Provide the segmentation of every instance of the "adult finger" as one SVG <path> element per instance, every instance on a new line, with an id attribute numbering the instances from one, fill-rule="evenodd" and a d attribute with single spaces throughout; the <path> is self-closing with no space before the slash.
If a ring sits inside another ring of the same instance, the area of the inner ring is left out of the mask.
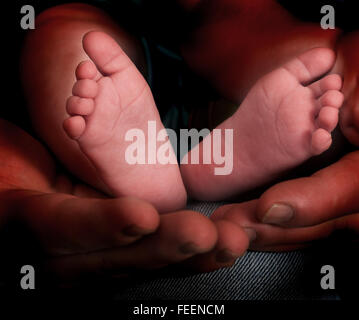
<path id="1" fill-rule="evenodd" d="M 301 227 L 315 225 L 349 214 L 354 213 L 359 211 L 359 152 L 354 152 L 344 157 L 336 163 L 318 172 L 310 177 L 293 180 L 280 183 L 271 188 L 263 194 L 259 201 L 257 208 L 257 216 L 260 222 L 289 227 Z"/>
<path id="2" fill-rule="evenodd" d="M 15 191 L 7 192 L 7 200 L 15 208 L 17 221 L 28 229 L 42 245 L 47 254 L 54 255 L 72 254 L 122 246 L 133 242 L 145 235 L 152 233 L 159 227 L 159 215 L 153 206 L 146 202 L 133 198 L 104 199 L 80 198 L 60 193 L 48 194 L 30 191 Z"/>
<path id="3" fill-rule="evenodd" d="M 155 233 L 127 246 L 100 251 L 54 258 L 47 262 L 47 267 L 61 278 L 77 277 L 82 275 L 91 274 L 101 274 L 110 275 L 128 271 L 132 272 L 139 269 L 150 269 L 162 267 L 166 265 L 185 260 L 196 254 L 203 253 L 211 250 L 215 246 L 217 239 L 217 232 L 213 223 L 207 218 L 198 213 L 189 211 L 182 211 L 170 214 L 161 215 L 160 227 Z"/>
<path id="4" fill-rule="evenodd" d="M 184 262 L 185 266 L 201 272 L 208 272 L 216 270 L 220 268 L 232 266 L 235 262 L 236 259 L 244 255 L 249 246 L 250 240 L 250 236 L 239 226 L 231 221 L 223 219 L 218 219 L 214 221 L 216 226 L 218 235 L 218 240 L 214 249 L 203 254 L 197 255 L 190 259 Z"/>
<path id="5" fill-rule="evenodd" d="M 250 243 L 250 250 L 271 251 L 295 250 L 307 246 L 316 240 L 326 238 L 336 230 L 349 229 L 359 233 L 359 214 L 348 215 L 313 226 L 297 228 L 289 228 L 262 223 L 256 218 L 255 214 L 258 200 L 254 200 L 248 202 L 226 206 L 217 211 L 213 215 L 213 219 L 225 219 L 234 223 L 244 229 L 253 230 L 256 236 Z"/>

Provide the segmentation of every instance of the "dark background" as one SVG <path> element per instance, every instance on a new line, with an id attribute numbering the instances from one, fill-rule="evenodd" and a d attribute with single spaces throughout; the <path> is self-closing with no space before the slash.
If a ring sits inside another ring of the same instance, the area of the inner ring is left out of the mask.
<path id="1" fill-rule="evenodd" d="M 33 5 L 37 13 L 51 6 L 51 1 L 34 0 L 30 1 L 15 0 L 11 3 L 3 4 L 0 14 L 2 14 L 2 38 L 1 50 L 3 57 L 1 66 L 2 84 L 0 110 L 0 117 L 7 119 L 32 133 L 26 112 L 19 76 L 19 59 L 23 40 L 26 33 L 20 26 L 20 8 L 27 3 Z M 171 5 L 169 0 L 157 1 L 146 1 L 148 8 L 140 9 L 130 2 L 125 0 L 119 0 L 111 8 L 109 12 L 133 33 L 151 37 L 176 51 L 176 48 L 172 40 L 175 36 L 180 37 L 191 22 L 185 19 L 186 15 L 173 5 Z M 299 18 L 306 21 L 319 22 L 322 16 L 320 9 L 323 5 L 332 4 L 336 10 L 336 26 L 348 32 L 359 28 L 358 10 L 356 5 L 358 1 L 338 0 L 326 1 L 304 0 L 279 0 L 281 4 Z M 355 275 L 354 266 L 347 266 L 343 263 L 341 271 L 345 274 L 344 268 L 348 267 L 347 273 L 348 277 L 347 282 L 351 282 L 350 275 Z M 57 1 L 56 3 L 68 3 L 74 1 Z M 355 252 L 353 247 L 346 253 Z M 106 10 L 106 5 L 98 5 Z M 334 249 L 334 245 L 327 250 Z M 76 1 L 87 3 L 89 1 Z M 328 256 L 333 252 L 329 251 Z"/>
<path id="2" fill-rule="evenodd" d="M 20 10 L 23 5 L 28 4 L 33 5 L 37 14 L 55 4 L 68 3 L 75 1 L 51 0 L 34 0 L 30 1 L 16 0 L 11 3 L 6 1 L 1 10 L 3 27 L 1 51 L 3 56 L 3 76 L 6 80 L 3 86 L 2 96 L 7 102 L 1 103 L 0 116 L 17 124 L 31 132 L 24 106 L 25 102 L 22 96 L 21 84 L 19 80 L 19 59 L 23 40 L 27 31 L 22 30 L 20 26 L 21 15 Z M 142 1 L 146 4 L 141 7 L 136 6 L 135 1 L 127 0 L 113 0 L 110 7 L 101 1 L 91 0 L 93 1 L 77 1 L 75 2 L 93 3 L 107 11 L 127 29 L 134 34 L 144 35 L 159 42 L 175 51 L 178 38 L 184 35 L 186 29 L 192 24 L 186 14 L 168 0 Z M 355 8 L 358 1 L 338 0 L 302 0 L 298 1 L 292 0 L 278 0 L 282 5 L 300 19 L 307 21 L 319 22 L 322 17 L 320 9 L 323 5 L 330 4 L 336 8 L 336 26 L 348 32 L 359 28 L 359 21 L 358 17 L 359 11 Z"/>

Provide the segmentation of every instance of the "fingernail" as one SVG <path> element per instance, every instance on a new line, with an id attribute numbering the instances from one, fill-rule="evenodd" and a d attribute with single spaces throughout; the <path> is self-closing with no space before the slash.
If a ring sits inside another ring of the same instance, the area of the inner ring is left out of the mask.
<path id="1" fill-rule="evenodd" d="M 198 246 L 193 243 L 189 242 L 179 247 L 179 251 L 184 254 L 193 254 L 198 252 Z"/>
<path id="2" fill-rule="evenodd" d="M 285 223 L 289 221 L 293 218 L 294 214 L 294 211 L 292 207 L 288 205 L 282 204 L 274 204 L 266 213 L 262 220 L 263 223 L 272 224 L 280 224 Z"/>
<path id="3" fill-rule="evenodd" d="M 122 232 L 124 235 L 132 237 L 137 236 L 144 235 L 148 233 L 147 231 L 142 228 L 139 227 L 135 225 L 131 225 L 123 229 Z"/>
<path id="4" fill-rule="evenodd" d="M 243 228 L 247 235 L 251 243 L 252 242 L 255 240 L 256 240 L 257 236 L 257 234 L 255 230 L 254 229 L 245 227 L 246 228 Z"/>
<path id="5" fill-rule="evenodd" d="M 220 263 L 228 263 L 232 261 L 233 261 L 239 257 L 232 252 L 226 249 L 222 249 L 224 250 L 219 251 L 216 256 L 216 261 Z"/>

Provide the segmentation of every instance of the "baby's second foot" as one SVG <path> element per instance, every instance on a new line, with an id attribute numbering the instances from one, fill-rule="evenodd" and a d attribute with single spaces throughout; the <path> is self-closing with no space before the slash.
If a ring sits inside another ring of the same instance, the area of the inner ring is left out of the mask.
<path id="1" fill-rule="evenodd" d="M 295 167 L 311 157 L 327 150 L 332 142 L 331 133 L 338 124 L 338 111 L 343 102 L 343 95 L 340 91 L 342 84 L 341 78 L 337 75 L 329 75 L 319 80 L 316 80 L 331 70 L 335 60 L 335 55 L 330 49 L 319 48 L 310 50 L 260 79 L 251 90 L 235 114 L 216 128 L 222 130 L 222 146 L 213 146 L 213 152 L 224 153 L 224 147 L 225 133 L 223 129 L 234 129 L 233 151 L 231 155 L 233 162 L 233 172 L 229 175 L 214 175 L 214 164 L 197 166 L 191 165 L 181 165 L 182 176 L 191 195 L 197 198 L 211 200 L 222 199 L 239 193 L 260 185 L 271 180 L 285 170 Z M 202 155 L 206 139 L 213 137 L 213 133 L 197 146 Z"/>
<path id="2" fill-rule="evenodd" d="M 169 147 L 168 156 L 171 164 L 162 164 L 156 159 L 150 163 L 147 156 L 159 147 L 156 140 L 154 145 L 149 146 L 149 122 L 154 129 L 154 140 L 163 126 L 149 87 L 145 80 L 135 66 L 115 41 L 107 35 L 101 32 L 90 32 L 83 38 L 83 46 L 91 60 L 81 63 L 76 70 L 77 81 L 73 88 L 73 95 L 67 101 L 67 112 L 71 115 L 64 123 L 64 129 L 70 138 L 77 140 L 81 149 L 93 164 L 97 170 L 99 176 L 104 182 L 113 196 L 134 196 L 152 202 L 160 212 L 169 212 L 183 207 L 186 202 L 186 194 L 173 150 Z M 128 136 L 132 129 L 143 132 L 143 141 L 134 133 Z M 141 164 L 133 164 L 131 159 L 126 158 L 129 154 L 134 158 L 139 160 Z M 126 153 L 135 142 L 138 148 Z M 139 152 L 144 157 L 141 161 Z"/>

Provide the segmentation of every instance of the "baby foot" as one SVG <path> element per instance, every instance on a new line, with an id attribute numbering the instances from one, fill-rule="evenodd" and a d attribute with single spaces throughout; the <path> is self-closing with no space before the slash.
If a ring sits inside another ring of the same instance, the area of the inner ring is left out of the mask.
<path id="1" fill-rule="evenodd" d="M 106 34 L 99 32 L 90 32 L 84 36 L 83 47 L 91 60 L 80 63 L 76 71 L 77 81 L 73 88 L 73 95 L 67 100 L 67 111 L 70 117 L 64 121 L 64 129 L 70 138 L 76 140 L 83 152 L 93 164 L 97 170 L 99 176 L 107 186 L 113 196 L 134 196 L 148 201 L 155 205 L 157 209 L 163 212 L 173 211 L 184 206 L 186 201 L 186 194 L 177 164 L 141 164 L 131 165 L 125 158 L 126 150 L 132 143 L 125 140 L 126 134 L 130 129 L 141 129 L 147 141 L 149 121 L 155 121 L 157 134 L 163 127 L 149 87 L 145 80 L 135 66 L 115 41 Z M 174 153 L 171 149 L 169 157 L 175 159 Z"/>
<path id="2" fill-rule="evenodd" d="M 315 81 L 329 71 L 333 66 L 335 59 L 334 53 L 330 49 L 318 48 L 310 50 L 260 79 L 251 90 L 236 113 L 220 125 L 217 129 L 226 129 L 234 129 L 233 155 L 233 172 L 228 176 L 214 175 L 213 165 L 203 165 L 195 167 L 191 165 L 181 166 L 182 176 L 191 195 L 201 199 L 216 200 L 231 196 L 270 181 L 283 171 L 295 167 L 311 157 L 327 150 L 332 142 L 331 133 L 338 124 L 338 111 L 343 102 L 343 95 L 340 91 L 342 84 L 341 78 L 334 74 Z M 205 140 L 197 147 L 200 154 L 208 151 L 204 150 Z M 223 152 L 223 147 L 213 146 L 215 152 Z M 205 138 L 210 139 L 212 135 Z M 222 137 L 222 146 L 224 142 Z"/>

